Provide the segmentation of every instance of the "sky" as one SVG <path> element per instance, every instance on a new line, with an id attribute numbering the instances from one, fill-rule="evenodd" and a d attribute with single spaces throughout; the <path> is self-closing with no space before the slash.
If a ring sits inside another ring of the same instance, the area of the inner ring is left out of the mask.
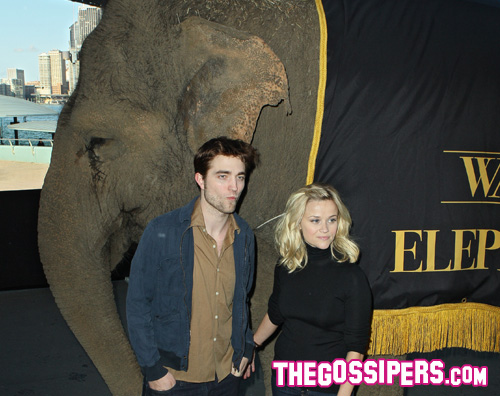
<path id="1" fill-rule="evenodd" d="M 69 27 L 77 20 L 78 7 L 84 5 L 67 0 L 0 0 L 0 14 L 2 18 L 0 25 L 0 78 L 7 78 L 7 68 L 17 68 L 25 71 L 25 81 L 39 81 L 38 62 L 38 54 L 55 49 L 65 51 L 69 50 Z"/>
<path id="2" fill-rule="evenodd" d="M 38 54 L 54 49 L 58 49 L 62 51 L 69 50 L 69 28 L 76 20 L 79 6 L 84 6 L 80 3 L 76 3 L 69 0 L 0 0 L 0 14 L 2 18 L 0 25 L 0 78 L 7 78 L 7 68 L 17 68 L 25 71 L 25 81 L 39 81 L 38 62 Z M 475 0 L 489 4 L 500 5 L 500 0 Z"/>

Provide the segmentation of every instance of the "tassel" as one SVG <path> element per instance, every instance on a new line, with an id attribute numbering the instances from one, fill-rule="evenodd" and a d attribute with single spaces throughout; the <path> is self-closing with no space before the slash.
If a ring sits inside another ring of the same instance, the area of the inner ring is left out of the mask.
<path id="1" fill-rule="evenodd" d="M 430 352 L 444 348 L 457 347 L 486 352 L 500 352 L 500 308 L 486 304 L 466 303 L 446 304 L 424 307 L 413 307 L 396 310 L 375 310 L 372 319 L 371 338 L 368 355 L 402 355 L 413 352 Z"/>

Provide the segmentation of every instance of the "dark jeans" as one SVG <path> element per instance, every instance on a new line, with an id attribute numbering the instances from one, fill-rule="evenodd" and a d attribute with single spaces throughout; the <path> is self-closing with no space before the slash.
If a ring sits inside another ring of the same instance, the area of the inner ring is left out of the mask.
<path id="1" fill-rule="evenodd" d="M 325 393 L 316 391 L 314 388 L 300 387 L 287 387 L 289 386 L 280 387 L 276 386 L 276 381 L 274 376 L 272 382 L 272 392 L 273 396 L 336 396 L 336 393 Z"/>
<path id="2" fill-rule="evenodd" d="M 213 381 L 201 383 L 194 383 L 181 381 L 177 381 L 175 386 L 171 389 L 166 391 L 156 391 L 149 388 L 149 387 L 146 381 L 143 392 L 143 396 L 158 396 L 162 395 L 175 396 L 238 396 L 238 391 L 241 377 L 236 377 L 230 374 L 220 382 L 218 382 L 217 378 Z"/>

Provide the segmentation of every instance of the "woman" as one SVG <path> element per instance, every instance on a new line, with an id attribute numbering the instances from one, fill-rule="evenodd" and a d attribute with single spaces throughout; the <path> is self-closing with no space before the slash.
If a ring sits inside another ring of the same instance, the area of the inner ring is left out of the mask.
<path id="1" fill-rule="evenodd" d="M 359 255 L 359 248 L 349 235 L 351 220 L 349 212 L 341 200 L 337 191 L 329 186 L 316 183 L 302 188 L 291 195 L 287 203 L 285 212 L 276 226 L 275 238 L 281 257 L 275 269 L 274 288 L 268 304 L 268 311 L 254 336 L 255 345 L 260 347 L 282 324 L 282 330 L 276 342 L 274 360 L 287 361 L 331 361 L 338 358 L 362 360 L 369 339 L 372 304 L 370 287 L 363 272 L 355 263 Z M 289 395 L 350 395 L 354 387 L 347 382 L 339 386 L 334 384 L 330 388 L 277 387 L 274 371 L 272 384 L 274 396 Z"/>

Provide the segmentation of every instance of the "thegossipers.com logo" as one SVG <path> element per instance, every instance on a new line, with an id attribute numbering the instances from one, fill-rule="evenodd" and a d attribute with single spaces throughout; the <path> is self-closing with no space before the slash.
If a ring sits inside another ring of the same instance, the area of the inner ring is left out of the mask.
<path id="1" fill-rule="evenodd" d="M 488 366 L 479 367 L 468 365 L 464 365 L 460 367 L 451 367 L 446 374 L 444 362 L 438 359 L 428 361 L 424 359 L 418 359 L 410 361 L 401 361 L 390 359 L 383 359 L 375 360 L 369 359 L 362 361 L 354 359 L 348 362 L 343 359 L 337 359 L 331 362 L 301 361 L 273 361 L 272 369 L 276 371 L 276 386 L 281 387 L 285 386 L 294 387 L 329 387 L 334 384 L 341 385 L 347 381 L 353 385 L 359 385 L 363 383 L 367 385 L 381 384 L 386 386 L 395 384 L 395 379 L 399 377 L 399 385 L 403 387 L 411 387 L 417 385 L 442 385 L 456 387 L 464 385 L 470 385 L 476 387 L 486 387 L 488 383 Z"/>

